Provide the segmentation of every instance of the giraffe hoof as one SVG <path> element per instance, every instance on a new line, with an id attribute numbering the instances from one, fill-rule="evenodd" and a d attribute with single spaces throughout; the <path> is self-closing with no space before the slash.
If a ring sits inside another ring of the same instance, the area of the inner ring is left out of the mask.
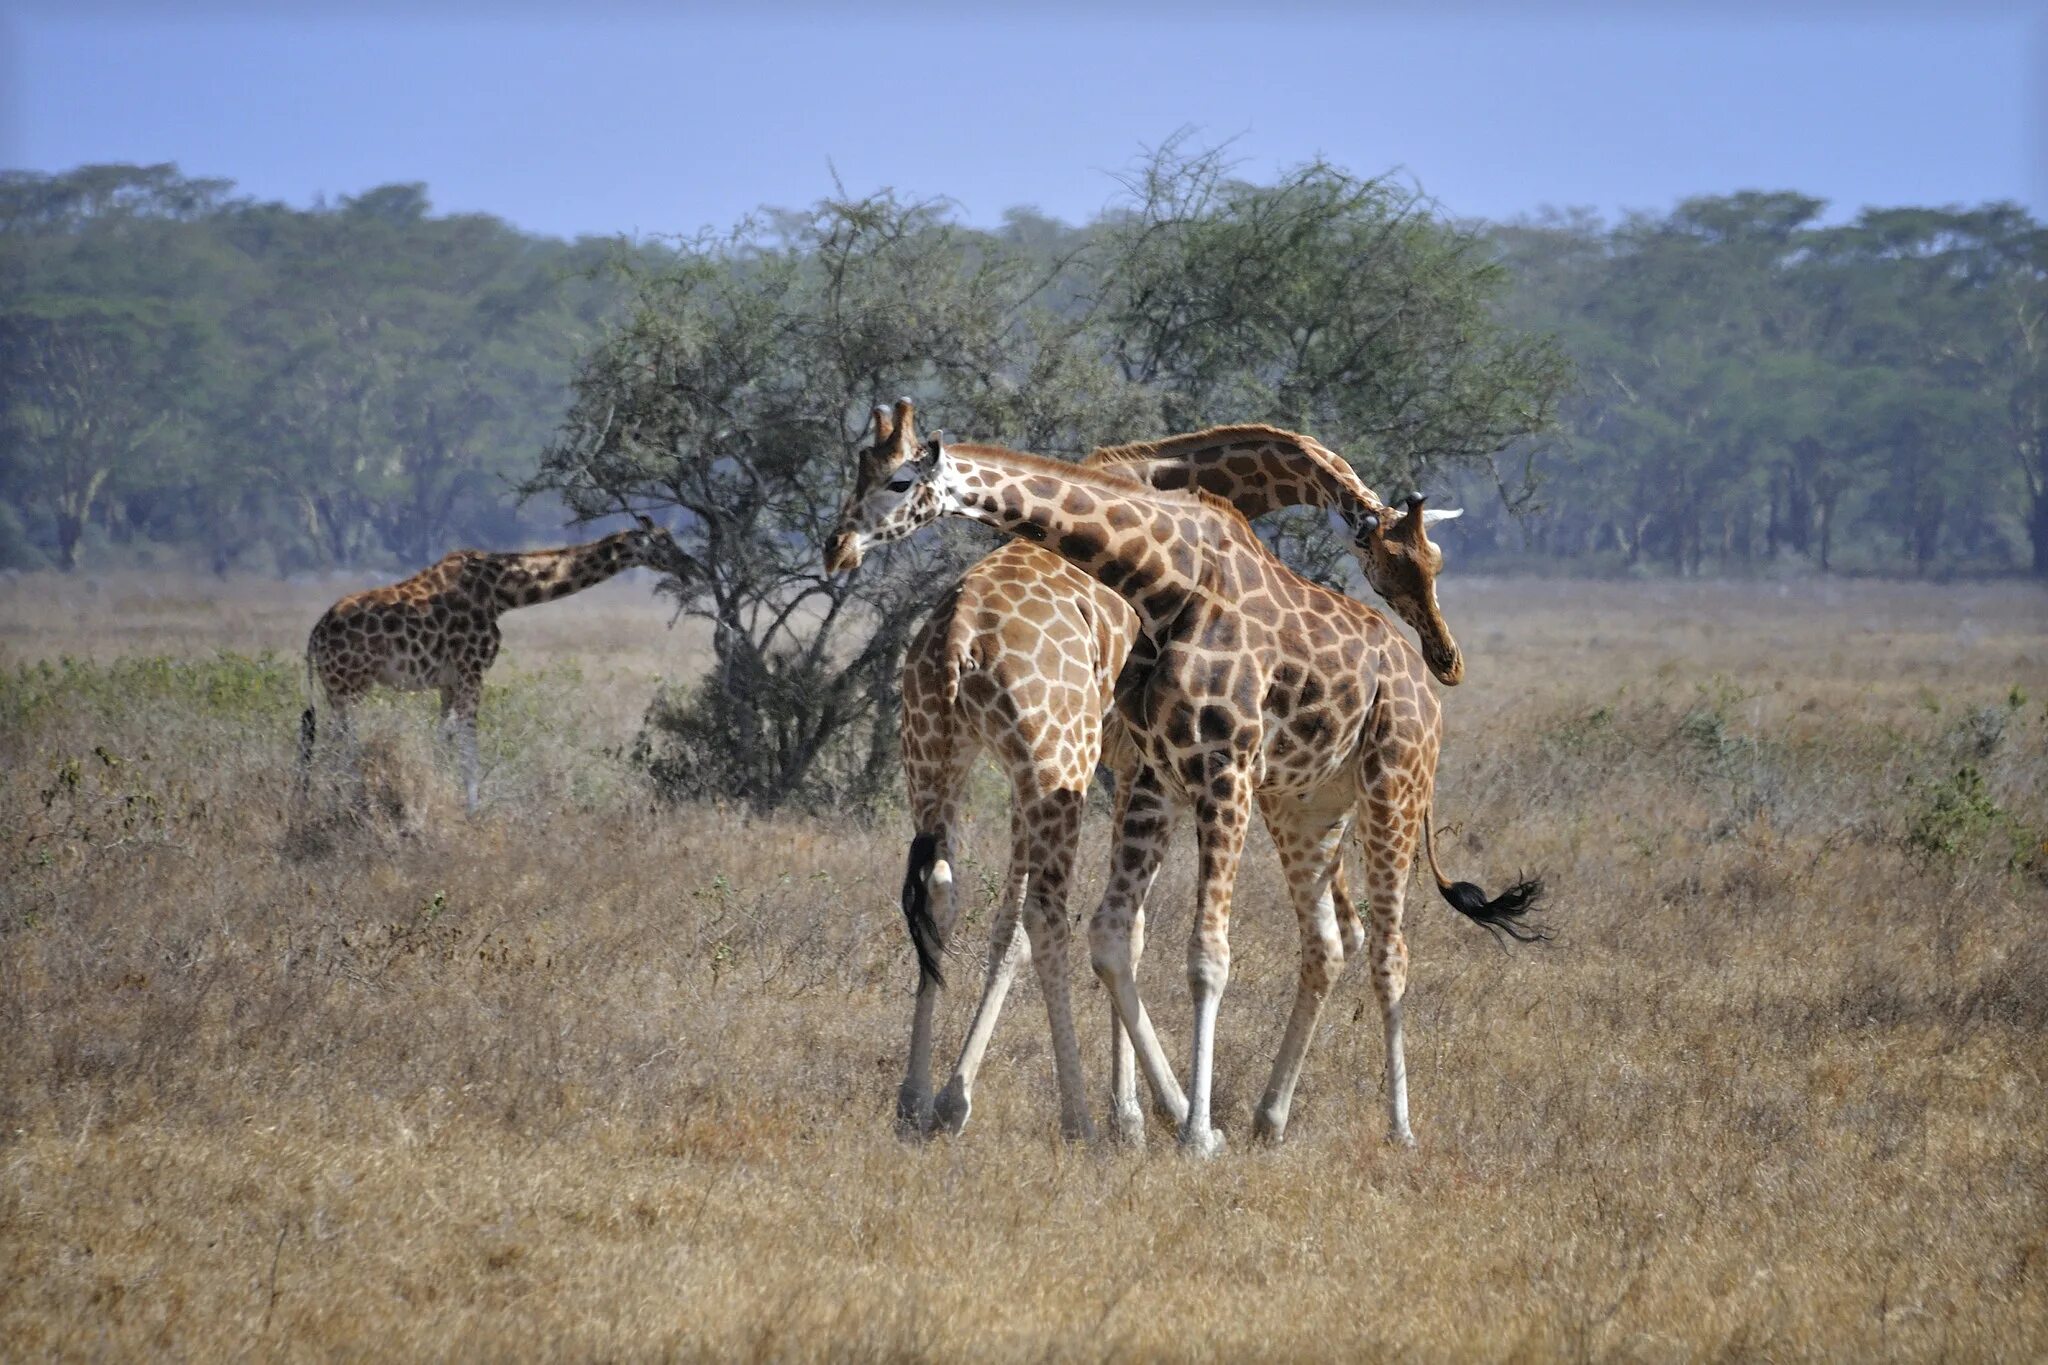
<path id="1" fill-rule="evenodd" d="M 1415 1150 L 1418 1144 L 1411 1130 L 1404 1128 L 1390 1130 L 1386 1136 L 1385 1142 L 1391 1147 L 1403 1150 Z"/>
<path id="2" fill-rule="evenodd" d="M 906 1086 L 899 1091 L 895 1128 L 898 1138 L 907 1141 L 921 1140 L 930 1134 L 933 1124 L 932 1106 L 928 1095 Z"/>
<path id="3" fill-rule="evenodd" d="M 956 1081 L 949 1083 L 941 1093 L 933 1107 L 932 1131 L 950 1136 L 958 1136 L 964 1129 L 971 1114 L 971 1100 Z"/>
<path id="4" fill-rule="evenodd" d="M 1184 1129 L 1180 1137 L 1180 1149 L 1185 1155 L 1204 1160 L 1212 1159 L 1223 1154 L 1227 1145 L 1223 1135 L 1209 1128 L 1197 1132 Z"/>
<path id="5" fill-rule="evenodd" d="M 1256 1142 L 1266 1145 L 1278 1145 L 1283 1141 L 1288 1117 L 1284 1112 L 1276 1115 L 1262 1108 L 1254 1115 L 1253 1135 Z"/>
<path id="6" fill-rule="evenodd" d="M 1133 1102 L 1118 1105 L 1114 1111 L 1112 1123 L 1112 1137 L 1120 1145 L 1140 1150 L 1145 1144 L 1146 1130 L 1145 1114 L 1140 1106 Z"/>

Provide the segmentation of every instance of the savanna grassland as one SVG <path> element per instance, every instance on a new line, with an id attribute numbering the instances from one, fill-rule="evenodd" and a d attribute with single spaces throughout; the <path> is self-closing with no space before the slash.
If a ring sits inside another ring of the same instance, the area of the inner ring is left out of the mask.
<path id="1" fill-rule="evenodd" d="M 1285 1147 L 1252 1149 L 1248 1125 L 1292 992 L 1295 934 L 1269 851 L 1255 836 L 1234 922 L 1235 965 L 1218 1036 L 1218 1115 L 1234 1147 L 1210 1165 L 1180 1160 L 1162 1128 L 1142 1154 L 1058 1143 L 1042 1007 L 1028 982 L 1015 992 L 962 1139 L 907 1147 L 891 1131 L 914 973 L 896 906 L 905 819 L 769 818 L 656 803 L 629 756 L 656 678 L 689 670 L 702 644 L 632 583 L 512 616 L 484 709 L 485 809 L 466 819 L 425 698 L 377 706 L 365 721 L 373 815 L 291 835 L 285 821 L 306 627 L 340 587 L 30 576 L 0 585 L 0 1352 L 18 1357 L 1116 1357 L 2041 1359 L 2048 1334 L 2048 596 L 2021 586 L 1446 583 L 1446 610 L 1469 654 L 1469 682 L 1449 694 L 1438 812 L 1451 872 L 1489 883 L 1541 868 L 1554 886 L 1554 943 L 1505 952 L 1429 894 L 1411 897 L 1410 1071 L 1418 1152 L 1382 1147 L 1380 1027 L 1363 980 L 1342 982 L 1312 1050 Z M 1143 989 L 1176 1058 L 1188 1038 L 1182 952 L 1194 861 L 1185 833 L 1156 894 Z M 983 783 L 970 925 L 957 938 L 941 1049 L 958 1044 L 1005 845 L 1000 784 Z M 1102 993 L 1082 986 L 1091 1088 L 1107 1085 Z M 1089 822 L 1077 912 L 1100 890 L 1106 817 Z"/>

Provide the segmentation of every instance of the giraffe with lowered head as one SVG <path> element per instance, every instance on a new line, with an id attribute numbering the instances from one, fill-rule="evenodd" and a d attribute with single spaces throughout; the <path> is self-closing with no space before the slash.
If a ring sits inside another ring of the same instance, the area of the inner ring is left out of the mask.
<path id="1" fill-rule="evenodd" d="M 1126 599 L 1138 617 L 1138 634 L 1115 686 L 1115 705 L 1140 759 L 1123 798 L 1110 884 L 1090 926 L 1091 961 L 1131 1039 L 1155 1099 L 1180 1114 L 1182 1147 L 1206 1156 L 1222 1149 L 1210 1115 L 1214 1026 L 1229 972 L 1228 928 L 1236 875 L 1254 803 L 1265 817 L 1294 901 L 1303 947 L 1294 1006 L 1255 1122 L 1261 1137 L 1283 1136 L 1306 1048 L 1344 956 L 1332 886 L 1354 818 L 1360 816 L 1370 920 L 1369 964 L 1385 1030 L 1389 1140 L 1411 1145 L 1401 1008 L 1408 962 L 1401 930 L 1405 889 L 1418 850 L 1426 853 L 1440 892 L 1455 909 L 1491 929 L 1530 938 L 1524 919 L 1541 887 L 1526 881 L 1491 899 L 1471 883 L 1451 883 L 1438 868 L 1429 822 L 1442 719 L 1419 653 L 1377 611 L 1300 578 L 1265 549 L 1238 511 L 1214 495 L 1161 492 L 1107 473 L 987 445 L 945 444 L 936 436 L 923 451 L 892 439 L 864 453 L 865 466 L 891 465 L 886 481 L 845 509 L 827 566 L 850 568 L 869 544 L 906 535 L 943 515 L 967 517 L 1048 549 Z M 1133 927 L 1179 805 L 1194 808 L 1200 864 L 1188 962 L 1195 1023 L 1187 1093 L 1183 1100 L 1136 992 Z M 1387 555 L 1439 567 L 1422 498 L 1411 498 L 1403 513 L 1363 513 L 1357 531 Z M 1079 1055 L 1071 1039 L 1054 1047 L 1056 1064 Z"/>
<path id="2" fill-rule="evenodd" d="M 905 909 L 921 965 L 907 1070 L 898 1098 L 898 1129 L 907 1135 L 964 1128 L 981 1061 L 1017 969 L 1035 958 L 1041 972 L 1065 962 L 1066 908 L 1083 800 L 1098 762 L 1107 756 L 1122 791 L 1136 757 L 1109 706 L 1111 686 L 1135 637 L 1137 619 L 1123 599 L 1047 550 L 1012 540 L 971 567 L 910 644 L 903 670 L 902 750 L 907 793 L 918 831 L 905 884 Z M 1161 489 L 1200 487 L 1254 518 L 1290 505 L 1338 511 L 1350 522 L 1387 509 L 1341 458 L 1308 437 L 1266 426 L 1240 425 L 1100 449 L 1083 462 Z M 934 1106 L 930 1089 L 932 1011 L 942 979 L 937 960 L 957 914 L 953 868 L 969 769 L 984 749 L 1004 768 L 1012 786 L 1011 859 L 991 934 L 985 986 L 952 1076 Z M 1435 602 L 1431 573 L 1384 553 L 1374 559 L 1364 538 L 1353 545 L 1382 594 L 1420 634 L 1439 678 L 1455 684 L 1463 665 Z M 1142 1138 L 1130 1043 L 1112 1010 L 1112 1107 L 1118 1135 L 1129 1143 Z M 908 404 L 874 409 L 877 448 L 917 444 Z M 1340 872 L 1331 885 L 1346 950 L 1356 952 L 1366 938 Z M 1072 1137 L 1091 1131 L 1081 1095 L 1061 1095 L 1061 1128 Z M 865 461 L 849 500 L 857 503 L 893 470 Z M 1133 917 L 1134 958 L 1142 940 L 1142 912 Z M 1079 1062 L 1069 1059 L 1056 1073 L 1076 1077 Z M 1065 991 L 1045 991 L 1050 1009 Z"/>
<path id="3" fill-rule="evenodd" d="M 636 513 L 637 526 L 585 544 L 521 553 L 458 550 L 400 583 L 352 594 L 333 604 L 314 625 L 307 645 L 308 705 L 302 715 L 298 762 L 300 802 L 307 798 L 316 729 L 316 704 L 323 697 L 352 764 L 355 760 L 350 708 L 375 685 L 402 691 L 439 690 L 442 735 L 455 741 L 461 758 L 466 804 L 473 813 L 479 802 L 479 775 L 476 728 L 483 678 L 501 646 L 498 617 L 508 610 L 556 600 L 593 586 L 633 567 L 648 567 L 680 578 L 697 572 L 697 563 L 677 546 L 668 531 Z"/>

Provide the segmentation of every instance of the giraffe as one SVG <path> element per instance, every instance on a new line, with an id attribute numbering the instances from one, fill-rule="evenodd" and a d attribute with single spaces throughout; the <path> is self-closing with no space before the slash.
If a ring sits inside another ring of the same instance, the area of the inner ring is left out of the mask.
<path id="1" fill-rule="evenodd" d="M 1065 897 L 1075 855 L 1081 806 L 1105 747 L 1120 790 L 1134 757 L 1109 706 L 1111 689 L 1135 634 L 1136 618 L 1124 600 L 1048 551 L 1012 540 L 970 568 L 912 641 L 903 668 L 902 752 L 908 798 L 918 832 L 903 896 L 921 966 L 905 1078 L 898 1095 L 898 1130 L 906 1136 L 961 1131 L 971 1111 L 973 1084 L 1016 971 L 1027 961 L 1065 960 Z M 1084 462 L 1165 490 L 1195 486 L 1227 499 L 1249 518 L 1297 504 L 1361 515 L 1386 509 L 1342 459 L 1305 436 L 1266 426 L 1241 425 L 1100 449 Z M 970 768 L 980 751 L 992 754 L 1012 786 L 1011 859 L 991 935 L 984 989 L 950 1080 L 934 1106 L 930 1090 L 932 1014 L 942 979 L 937 960 L 956 916 L 953 848 Z M 1418 630 L 1440 678 L 1455 684 L 1463 664 L 1436 608 L 1432 576 L 1369 568 L 1390 602 Z M 1130 1043 L 1112 1011 L 1112 1106 L 1119 1138 L 1142 1141 Z M 1333 883 L 1338 923 L 1348 950 L 1362 946 L 1365 934 L 1340 873 Z M 911 415 L 877 406 L 873 429 L 916 447 Z M 1061 1125 L 1070 1137 L 1091 1131 L 1080 1095 L 1061 1095 Z M 1024 934 L 1027 896 L 1037 902 Z M 1056 1074 L 1078 1074 L 1076 1060 Z M 853 500 L 871 491 L 857 481 Z"/>
<path id="2" fill-rule="evenodd" d="M 1389 1141 L 1411 1146 L 1401 1011 L 1408 957 L 1401 930 L 1406 885 L 1419 847 L 1450 906 L 1491 930 L 1526 940 L 1540 933 L 1522 923 L 1542 891 L 1540 880 L 1523 881 L 1490 900 L 1479 887 L 1443 876 L 1429 823 L 1442 713 L 1424 678 L 1424 657 L 1375 610 L 1301 579 L 1267 551 L 1237 511 L 1218 497 L 1156 491 L 1110 474 L 988 445 L 946 444 L 937 436 L 913 465 L 913 449 L 894 438 L 863 453 L 870 477 L 887 469 L 885 483 L 846 508 L 828 554 L 828 568 L 853 568 L 868 545 L 906 535 L 944 515 L 967 517 L 1048 549 L 1131 603 L 1139 631 L 1115 688 L 1115 705 L 1140 758 L 1123 799 L 1110 883 L 1090 925 L 1090 955 L 1157 1101 L 1177 1114 L 1183 1150 L 1209 1157 L 1224 1147 L 1210 1116 L 1215 1022 L 1229 972 L 1228 928 L 1237 869 L 1254 804 L 1269 827 L 1296 909 L 1303 947 L 1295 1001 L 1254 1125 L 1258 1137 L 1282 1139 L 1311 1033 L 1344 957 L 1331 888 L 1352 822 L 1361 813 L 1371 931 L 1368 958 L 1385 1034 Z M 1136 993 L 1133 929 L 1180 804 L 1195 809 L 1200 875 L 1187 959 L 1195 1022 L 1187 1092 L 1183 1098 Z M 1428 511 L 1418 495 L 1399 513 L 1364 512 L 1355 524 L 1371 558 L 1406 559 L 1435 571 L 1442 557 L 1427 537 Z M 1070 1040 L 1055 1046 L 1055 1065 L 1079 1053 Z M 899 403 L 898 435 L 912 412 Z"/>
<path id="3" fill-rule="evenodd" d="M 477 810 L 479 791 L 476 721 L 483 676 L 496 657 L 501 638 L 496 619 L 505 611 L 561 598 L 592 586 L 632 567 L 645 566 L 680 577 L 697 572 L 697 563 L 676 545 L 667 530 L 636 514 L 637 526 L 585 544 L 523 553 L 458 550 L 403 582 L 346 596 L 330 607 L 314 625 L 307 645 L 308 704 L 302 716 L 297 778 L 301 806 L 308 797 L 318 698 L 324 696 L 353 765 L 355 754 L 350 709 L 373 685 L 403 691 L 440 690 L 442 738 L 455 740 L 461 758 L 467 809 Z"/>

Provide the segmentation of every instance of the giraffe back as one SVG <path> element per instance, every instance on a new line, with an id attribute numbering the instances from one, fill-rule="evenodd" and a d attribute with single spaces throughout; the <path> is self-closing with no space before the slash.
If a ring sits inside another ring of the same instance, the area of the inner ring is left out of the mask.
<path id="1" fill-rule="evenodd" d="M 351 594 L 334 603 L 314 625 L 308 643 L 309 670 L 328 699 L 344 703 L 379 685 L 403 691 L 448 687 L 481 674 L 495 658 L 500 640 L 489 570 L 492 557 L 475 551 L 457 551 L 400 583 Z"/>

